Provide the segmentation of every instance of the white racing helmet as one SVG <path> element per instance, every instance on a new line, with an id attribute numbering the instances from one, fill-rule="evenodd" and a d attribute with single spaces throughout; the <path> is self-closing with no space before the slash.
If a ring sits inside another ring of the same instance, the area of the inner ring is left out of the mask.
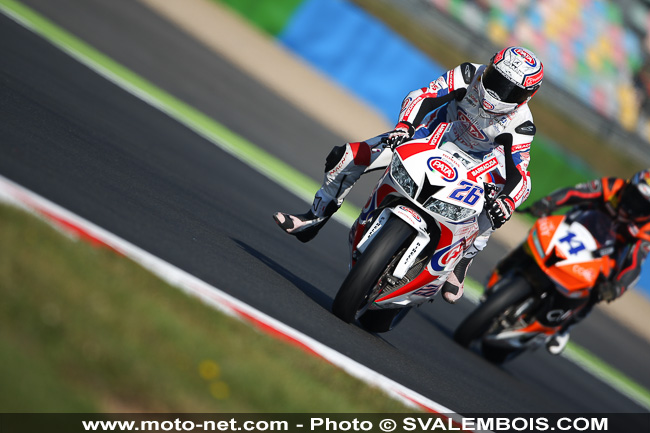
<path id="1" fill-rule="evenodd" d="M 495 114 L 506 114 L 513 111 L 520 105 L 528 101 L 541 85 L 543 77 L 543 63 L 529 50 L 522 47 L 508 47 L 495 54 L 481 76 L 479 87 L 479 95 L 482 108 L 487 112 Z"/>

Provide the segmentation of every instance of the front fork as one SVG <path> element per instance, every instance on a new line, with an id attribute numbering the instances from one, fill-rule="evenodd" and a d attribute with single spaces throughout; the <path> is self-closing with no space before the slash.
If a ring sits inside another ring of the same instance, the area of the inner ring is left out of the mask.
<path id="1" fill-rule="evenodd" d="M 384 208 L 378 216 L 373 220 L 372 224 L 367 231 L 363 235 L 363 226 L 357 221 L 353 227 L 354 232 L 352 242 L 352 259 L 354 263 L 360 254 L 361 255 L 390 218 L 400 218 L 414 229 L 416 236 L 403 254 L 393 272 L 392 276 L 399 280 L 405 276 L 407 272 L 415 262 L 419 255 L 430 242 L 430 238 L 427 228 L 427 224 L 421 216 L 415 211 L 409 207 L 402 205 Z"/>
<path id="2" fill-rule="evenodd" d="M 507 284 L 508 275 L 518 273 L 528 281 L 535 294 L 534 301 L 525 306 L 520 306 L 523 310 L 516 313 L 513 317 L 521 317 L 523 327 L 518 330 L 523 331 L 528 329 L 543 330 L 549 337 L 555 333 L 564 331 L 573 323 L 577 322 L 588 314 L 593 304 L 590 299 L 574 299 L 566 298 L 556 290 L 554 284 L 535 264 L 532 258 L 525 253 L 525 248 L 520 247 L 514 250 L 499 263 L 490 277 L 485 292 L 480 302 L 484 302 L 495 290 L 501 290 L 501 283 Z"/>

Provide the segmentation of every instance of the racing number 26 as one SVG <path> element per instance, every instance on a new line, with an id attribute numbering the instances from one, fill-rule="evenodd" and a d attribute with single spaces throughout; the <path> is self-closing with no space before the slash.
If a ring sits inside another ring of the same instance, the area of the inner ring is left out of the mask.
<path id="1" fill-rule="evenodd" d="M 456 200 L 460 201 L 472 206 L 476 203 L 481 195 L 483 195 L 484 191 L 482 188 L 475 184 L 465 181 L 461 181 L 460 184 L 464 187 L 454 190 L 449 197 Z"/>

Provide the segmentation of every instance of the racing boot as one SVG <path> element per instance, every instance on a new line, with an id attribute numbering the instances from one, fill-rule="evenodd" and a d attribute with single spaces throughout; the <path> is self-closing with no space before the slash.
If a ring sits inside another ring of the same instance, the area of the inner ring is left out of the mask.
<path id="1" fill-rule="evenodd" d="M 280 212 L 276 212 L 273 217 L 277 225 L 288 234 L 293 235 L 300 241 L 305 243 L 313 239 L 339 207 L 334 200 L 329 200 L 328 204 L 322 205 L 324 198 L 317 193 L 313 206 L 305 213 L 296 215 Z"/>
<path id="2" fill-rule="evenodd" d="M 549 339 L 546 343 L 546 347 L 549 353 L 553 355 L 559 355 L 565 348 L 568 343 L 570 336 L 569 330 L 564 330 L 566 331 L 561 331 L 549 338 Z"/>
<path id="3" fill-rule="evenodd" d="M 295 215 L 280 212 L 276 212 L 273 216 L 277 224 L 287 233 L 296 236 L 301 242 L 307 242 L 314 238 L 320 230 L 341 205 L 353 186 L 373 160 L 380 156 L 382 152 L 372 152 L 369 142 L 379 150 L 381 135 L 365 142 L 347 143 L 342 146 L 335 146 L 326 158 L 324 179 L 321 188 L 316 192 L 312 206 L 306 213 Z M 387 159 L 392 153 L 387 152 Z"/>
<path id="4" fill-rule="evenodd" d="M 453 304 L 463 296 L 464 290 L 464 281 L 467 271 L 473 260 L 473 257 L 462 257 L 444 284 L 441 290 L 443 297 L 443 299 L 449 303 Z"/>

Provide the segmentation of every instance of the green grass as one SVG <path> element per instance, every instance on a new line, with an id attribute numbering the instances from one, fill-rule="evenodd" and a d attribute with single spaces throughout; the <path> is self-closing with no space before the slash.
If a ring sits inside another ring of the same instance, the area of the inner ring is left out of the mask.
<path id="1" fill-rule="evenodd" d="M 599 176 L 584 161 L 563 151 L 560 147 L 544 137 L 537 136 L 530 150 L 531 157 L 528 169 L 531 173 L 531 180 L 532 188 L 530 196 L 523 208 L 527 207 L 535 201 L 547 195 L 557 189 L 569 185 L 573 185 L 590 180 Z"/>
<path id="2" fill-rule="evenodd" d="M 163 282 L 133 262 L 106 249 L 71 240 L 36 218 L 12 207 L 0 205 L 0 363 L 0 412 L 312 412 L 405 412 L 407 408 L 377 390 L 349 376 L 325 361 L 308 354 L 296 347 L 279 341 L 215 310 Z"/>
<path id="3" fill-rule="evenodd" d="M 289 19 L 302 2 L 302 0 L 213 0 L 227 5 L 239 13 L 259 28 L 276 37 L 285 27 Z"/>

